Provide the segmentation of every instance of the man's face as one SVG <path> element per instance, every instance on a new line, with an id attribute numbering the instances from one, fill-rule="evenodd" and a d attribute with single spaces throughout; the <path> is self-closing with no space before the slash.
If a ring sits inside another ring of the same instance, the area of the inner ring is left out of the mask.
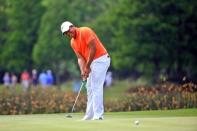
<path id="1" fill-rule="evenodd" d="M 71 38 L 75 38 L 76 36 L 76 32 L 74 27 L 70 27 L 68 31 L 64 33 L 64 35 L 70 37 Z"/>

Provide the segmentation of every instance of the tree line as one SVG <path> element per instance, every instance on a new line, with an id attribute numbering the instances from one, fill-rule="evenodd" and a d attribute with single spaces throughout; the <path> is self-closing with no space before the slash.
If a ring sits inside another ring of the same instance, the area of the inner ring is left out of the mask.
<path id="1" fill-rule="evenodd" d="M 92 27 L 108 50 L 112 60 L 111 70 L 118 76 L 122 78 L 133 76 L 137 77 L 144 76 L 156 81 L 162 76 L 172 80 L 178 80 L 185 76 L 196 81 L 197 77 L 197 59 L 196 55 L 197 47 L 197 2 L 190 0 L 166 0 L 118 0 L 115 2 L 111 0 L 105 1 L 97 0 L 88 0 L 84 1 L 76 0 L 60 0 L 56 1 L 52 0 L 36 0 L 32 1 L 18 0 L 0 0 L 0 72 L 10 71 L 19 73 L 26 69 L 31 69 L 35 68 L 40 70 L 51 69 L 55 72 L 57 79 L 64 75 L 68 78 L 73 78 L 79 75 L 76 57 L 70 47 L 69 40 L 63 37 L 60 31 L 60 25 L 64 20 L 68 20 L 77 26 L 87 26 Z"/>

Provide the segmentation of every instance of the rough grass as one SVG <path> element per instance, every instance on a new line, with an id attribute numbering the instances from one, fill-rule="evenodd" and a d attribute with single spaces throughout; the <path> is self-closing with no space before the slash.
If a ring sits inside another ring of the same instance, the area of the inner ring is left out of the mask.
<path id="1" fill-rule="evenodd" d="M 119 81 L 115 80 L 113 83 L 113 85 L 107 88 L 104 88 L 104 99 L 107 100 L 116 100 L 121 98 L 125 96 L 126 90 L 127 90 L 131 87 L 135 85 L 143 84 L 145 84 L 141 82 L 139 83 L 140 82 L 133 83 L 135 82 L 131 82 L 128 80 L 123 80 Z M 68 82 L 61 85 L 61 89 L 64 91 L 68 92 L 72 91 L 72 83 L 73 82 L 69 81 Z M 86 91 L 82 91 L 83 94 L 86 94 Z"/>
<path id="2" fill-rule="evenodd" d="M 67 114 L 46 114 L 38 115 L 40 114 L 34 115 L 16 115 L 8 116 L 10 115 L 0 116 L 0 130 L 3 131 L 197 131 L 197 109 L 183 109 L 181 110 L 159 111 L 149 111 L 127 112 L 105 113 L 105 120 L 101 121 L 80 121 L 84 113 L 74 113 L 72 118 L 66 118 L 65 115 Z M 134 122 L 135 120 L 139 120 L 140 124 L 135 126 Z"/>
<path id="3" fill-rule="evenodd" d="M 140 79 L 136 81 L 131 81 L 127 79 L 124 80 L 115 80 L 113 81 L 113 85 L 107 88 L 104 88 L 104 99 L 107 100 L 116 100 L 121 98 L 125 96 L 126 90 L 127 90 L 132 87 L 139 85 L 146 85 L 149 83 L 143 79 Z M 70 92 L 72 91 L 72 87 L 73 85 L 72 81 L 66 81 L 68 82 L 64 83 L 60 86 L 61 90 L 66 92 Z M 22 86 L 19 84 L 17 84 L 15 91 L 15 92 L 19 92 L 18 93 L 22 91 Z M 3 85 L 0 85 L 0 92 L 4 89 Z M 86 95 L 86 91 L 83 90 L 82 93 Z"/>

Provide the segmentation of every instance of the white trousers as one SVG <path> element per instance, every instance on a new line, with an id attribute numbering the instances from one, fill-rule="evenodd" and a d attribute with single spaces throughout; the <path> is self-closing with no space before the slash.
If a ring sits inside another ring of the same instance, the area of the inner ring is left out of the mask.
<path id="1" fill-rule="evenodd" d="M 87 80 L 87 102 L 86 113 L 84 117 L 87 119 L 94 119 L 103 118 L 104 111 L 103 100 L 103 87 L 106 74 L 107 71 L 110 65 L 110 57 L 106 54 L 94 60 L 93 61 L 90 67 L 91 69 L 91 71 Z"/>

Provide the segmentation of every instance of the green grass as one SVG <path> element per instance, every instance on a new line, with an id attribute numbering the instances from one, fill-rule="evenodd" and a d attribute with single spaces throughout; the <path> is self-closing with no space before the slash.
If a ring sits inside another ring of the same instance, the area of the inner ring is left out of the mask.
<path id="1" fill-rule="evenodd" d="M 125 97 L 126 91 L 130 88 L 131 88 L 141 85 L 150 85 L 150 82 L 147 82 L 149 81 L 142 78 L 137 80 L 136 81 L 127 79 L 123 80 L 117 80 L 113 81 L 113 85 L 111 87 L 107 88 L 104 89 L 104 99 L 107 100 L 117 100 Z"/>
<path id="2" fill-rule="evenodd" d="M 131 86 L 132 84 L 127 80 L 123 80 L 125 81 L 114 81 L 113 85 L 111 87 L 105 88 L 104 89 L 104 99 L 107 100 L 116 100 L 124 97 L 126 92 L 126 90 L 128 90 Z"/>
<path id="3" fill-rule="evenodd" d="M 80 121 L 84 113 L 74 113 L 72 118 L 66 118 L 64 114 L 46 114 L 40 115 L 42 114 L 32 115 L 16 115 L 8 116 L 10 115 L 0 116 L 0 131 L 197 131 L 197 109 L 181 109 L 183 110 L 160 111 L 149 111 L 127 112 L 105 113 L 105 120 L 101 121 Z M 139 120 L 140 124 L 135 126 L 134 122 L 135 120 Z"/>
<path id="4" fill-rule="evenodd" d="M 104 99 L 107 100 L 116 100 L 121 98 L 125 96 L 126 90 L 133 86 L 133 85 L 137 85 L 135 84 L 137 83 L 131 82 L 128 80 L 124 80 L 118 81 L 116 80 L 111 87 L 105 88 L 104 89 Z M 61 89 L 64 91 L 68 92 L 72 91 L 72 81 L 69 81 L 61 85 Z M 81 94 L 82 92 L 85 96 L 86 95 L 86 91 L 82 91 Z"/>

